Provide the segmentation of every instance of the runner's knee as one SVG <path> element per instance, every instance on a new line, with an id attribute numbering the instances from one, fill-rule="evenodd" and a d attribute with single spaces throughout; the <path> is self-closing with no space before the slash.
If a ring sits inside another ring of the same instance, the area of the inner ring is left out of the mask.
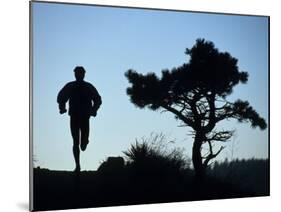
<path id="1" fill-rule="evenodd" d="M 73 144 L 73 148 L 79 148 L 79 142 L 74 142 Z"/>

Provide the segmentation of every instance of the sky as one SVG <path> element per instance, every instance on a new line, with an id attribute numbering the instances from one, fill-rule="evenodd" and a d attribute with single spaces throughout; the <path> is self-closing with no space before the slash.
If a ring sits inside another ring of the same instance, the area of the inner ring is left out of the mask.
<path id="1" fill-rule="evenodd" d="M 60 115 L 56 101 L 59 90 L 68 82 L 74 80 L 73 69 L 78 65 L 84 66 L 86 70 L 85 80 L 93 84 L 101 95 L 103 103 L 95 118 L 91 118 L 90 141 L 86 151 L 81 154 L 81 170 L 96 170 L 100 164 L 109 156 L 124 156 L 123 151 L 127 150 L 136 139 L 147 137 L 152 133 L 164 133 L 168 140 L 175 140 L 171 147 L 183 147 L 187 156 L 191 157 L 192 139 L 190 135 L 191 128 L 185 127 L 177 127 L 181 124 L 171 114 L 152 111 L 148 109 L 140 109 L 133 105 L 126 93 L 126 88 L 130 85 L 124 74 L 128 69 L 133 69 L 141 73 L 155 72 L 159 76 L 162 70 L 179 66 L 187 62 L 189 58 L 184 54 L 186 48 L 191 48 L 198 37 L 214 42 L 215 46 L 222 52 L 227 51 L 238 60 L 239 70 L 249 72 L 249 83 L 236 86 L 233 93 L 228 99 L 233 102 L 237 99 L 248 100 L 253 107 L 268 122 L 268 18 L 264 17 L 184 12 L 105 7 L 32 2 L 33 50 L 33 152 L 36 166 L 57 170 L 73 170 L 75 166 L 72 151 L 72 141 L 69 125 L 69 118 L 68 114 Z M 235 158 L 268 158 L 268 129 L 263 131 L 251 128 L 247 123 L 238 123 L 234 120 L 221 122 L 218 129 L 233 129 L 237 131 L 229 142 L 222 144 L 226 147 L 216 159 L 221 160 Z"/>

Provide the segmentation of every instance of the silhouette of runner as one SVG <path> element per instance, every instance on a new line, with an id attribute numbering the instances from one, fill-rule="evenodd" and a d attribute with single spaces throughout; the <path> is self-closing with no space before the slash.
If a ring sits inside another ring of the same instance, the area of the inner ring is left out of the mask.
<path id="1" fill-rule="evenodd" d="M 87 146 L 89 142 L 88 138 L 89 136 L 89 122 L 90 116 L 96 116 L 98 110 L 102 102 L 100 96 L 98 92 L 94 86 L 88 82 L 84 81 L 85 69 L 81 66 L 77 66 L 74 70 L 76 80 L 68 83 L 60 90 L 57 97 L 57 101 L 59 105 L 60 114 L 64 114 L 67 111 L 65 106 L 67 101 L 69 101 L 69 105 L 70 125 L 71 132 L 73 139 L 73 153 L 76 165 L 75 172 L 80 172 L 80 155 L 79 144 L 82 151 L 85 151 Z"/>

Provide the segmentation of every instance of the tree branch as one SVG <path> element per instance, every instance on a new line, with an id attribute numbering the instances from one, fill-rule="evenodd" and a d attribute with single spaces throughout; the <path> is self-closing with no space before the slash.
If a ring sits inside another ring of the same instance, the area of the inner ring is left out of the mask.
<path id="1" fill-rule="evenodd" d="M 204 132 L 207 133 L 212 131 L 216 124 L 215 107 L 215 95 L 214 93 L 210 93 L 212 94 L 208 95 L 207 99 L 209 106 L 210 111 L 209 112 L 209 120 L 208 124 L 204 127 Z"/>
<path id="2" fill-rule="evenodd" d="M 209 145 L 209 149 L 210 153 L 207 157 L 206 155 L 206 158 L 203 163 L 203 165 L 205 168 L 209 165 L 208 164 L 210 161 L 211 160 L 217 156 L 225 147 L 221 146 L 219 150 L 214 154 L 213 151 L 211 141 L 207 141 Z"/>
<path id="3" fill-rule="evenodd" d="M 181 120 L 186 124 L 191 127 L 194 128 L 195 126 L 194 127 L 194 122 L 192 121 L 181 113 L 181 112 L 170 106 L 166 105 L 160 105 L 164 108 L 169 111 L 173 113 Z"/>
<path id="4" fill-rule="evenodd" d="M 262 130 L 266 129 L 267 125 L 264 119 L 261 117 L 259 115 L 249 104 L 249 102 L 240 100 L 236 100 L 233 104 L 230 104 L 224 108 L 224 109 L 221 113 L 217 114 L 216 121 L 217 122 L 218 122 L 225 119 L 232 118 L 236 119 L 240 122 L 250 122 L 253 128 L 258 127 Z"/>
<path id="5" fill-rule="evenodd" d="M 206 136 L 206 140 L 209 141 L 219 141 L 224 142 L 231 138 L 234 132 L 234 130 L 232 131 L 226 131 L 216 132 L 212 132 L 211 135 Z"/>

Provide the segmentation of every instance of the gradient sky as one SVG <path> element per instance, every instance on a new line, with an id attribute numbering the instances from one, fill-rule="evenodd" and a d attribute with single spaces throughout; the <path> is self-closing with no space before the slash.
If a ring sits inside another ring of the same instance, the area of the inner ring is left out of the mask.
<path id="1" fill-rule="evenodd" d="M 75 66 L 82 65 L 87 70 L 85 80 L 95 85 L 102 97 L 103 102 L 97 116 L 91 119 L 90 143 L 86 151 L 81 154 L 81 169 L 95 170 L 107 156 L 123 156 L 122 151 L 127 150 L 132 142 L 144 136 L 148 137 L 151 132 L 163 133 L 167 135 L 168 139 L 175 140 L 174 147 L 185 147 L 185 153 L 191 158 L 192 137 L 189 135 L 191 128 L 177 127 L 180 123 L 175 120 L 173 114 L 156 112 L 145 109 L 138 109 L 131 103 L 125 89 L 130 85 L 124 75 L 128 69 L 132 68 L 142 73 L 155 72 L 159 75 L 162 69 L 169 69 L 181 65 L 188 60 L 184 50 L 193 46 L 197 38 L 204 38 L 213 42 L 220 51 L 227 51 L 233 56 L 237 58 L 240 70 L 249 72 L 249 80 L 247 84 L 236 86 L 233 94 L 228 98 L 232 101 L 238 99 L 247 100 L 268 123 L 268 18 L 264 17 L 226 15 L 119 8 L 58 4 L 33 2 L 33 89 L 34 153 L 36 160 L 35 165 L 50 169 L 65 170 L 74 170 L 74 163 L 72 152 L 72 140 L 69 127 L 69 115 L 60 115 L 56 101 L 58 91 L 68 82 L 74 80 L 73 70 Z M 221 123 L 219 127 L 225 129 L 235 129 L 236 133 L 229 143 L 223 144 L 227 146 L 217 159 L 222 160 L 226 157 L 231 158 L 233 153 L 233 158 L 268 158 L 268 130 L 252 129 L 249 124 L 241 124 L 234 120 Z"/>

